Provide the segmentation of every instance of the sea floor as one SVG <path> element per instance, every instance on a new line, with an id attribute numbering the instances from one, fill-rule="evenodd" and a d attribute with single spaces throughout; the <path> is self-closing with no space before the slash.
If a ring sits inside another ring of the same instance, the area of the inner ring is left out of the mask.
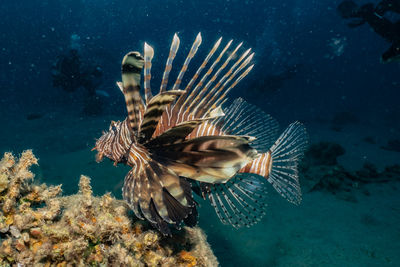
<path id="1" fill-rule="evenodd" d="M 361 190 L 354 190 L 351 202 L 328 192 L 304 190 L 301 206 L 294 206 L 288 203 L 269 187 L 267 215 L 254 227 L 236 230 L 221 224 L 208 202 L 199 199 L 200 211 L 199 225 L 206 231 L 213 250 L 222 266 L 400 266 L 400 182 L 394 182 L 365 184 Z M 121 166 L 115 167 L 107 160 L 99 164 L 95 162 L 95 152 L 90 151 L 102 130 L 108 129 L 109 121 L 119 119 L 114 116 L 94 117 L 81 117 L 78 113 L 67 116 L 61 112 L 53 112 L 28 121 L 22 113 L 14 121 L 7 118 L 1 121 L 3 128 L 0 144 L 0 152 L 11 151 L 17 154 L 26 149 L 32 149 L 39 160 L 39 166 L 35 168 L 36 180 L 50 184 L 63 184 L 64 194 L 77 192 L 77 184 L 81 174 L 91 176 L 94 193 L 112 192 L 116 197 L 121 197 L 121 186 L 128 168 Z M 345 154 L 338 159 L 340 164 L 352 171 L 359 169 L 366 162 L 373 162 L 379 170 L 390 164 L 400 163 L 400 153 L 382 149 L 390 134 L 373 125 L 348 125 L 339 132 L 322 123 L 308 123 L 307 126 L 311 142 L 328 141 L 341 144 L 346 150 Z M 376 140 L 375 144 L 363 141 L 368 136 L 373 136 Z"/>

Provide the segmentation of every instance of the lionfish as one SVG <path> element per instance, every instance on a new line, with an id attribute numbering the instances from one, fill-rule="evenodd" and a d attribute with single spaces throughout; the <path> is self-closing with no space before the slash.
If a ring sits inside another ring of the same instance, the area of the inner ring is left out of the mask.
<path id="1" fill-rule="evenodd" d="M 227 107 L 223 109 L 227 94 L 254 68 L 250 63 L 254 55 L 250 48 L 238 55 L 241 43 L 231 50 L 232 39 L 217 53 L 222 42 L 222 37 L 217 41 L 186 86 L 182 86 L 182 81 L 191 60 L 195 55 L 202 41 L 200 32 L 193 43 L 174 84 L 167 90 L 169 74 L 180 43 L 178 36 L 174 35 L 158 94 L 153 97 L 150 85 L 152 60 L 155 50 L 149 45 L 144 43 L 144 57 L 138 52 L 130 52 L 122 59 L 122 82 L 116 82 L 124 96 L 128 115 L 124 121 L 112 121 L 108 130 L 96 142 L 95 148 L 98 152 L 96 160 L 101 161 L 104 156 L 112 160 L 115 164 L 122 163 L 132 167 L 125 178 L 122 191 L 123 197 L 138 218 L 148 221 L 166 236 L 171 234 L 171 226 L 179 229 L 183 223 L 193 227 L 197 222 L 197 203 L 194 199 L 193 192 L 210 201 L 222 223 L 231 225 L 236 228 L 255 224 L 265 215 L 266 201 L 266 190 L 265 181 L 269 181 L 279 194 L 296 205 L 301 202 L 301 192 L 298 176 L 298 164 L 304 152 L 307 142 L 305 127 L 300 122 L 294 122 L 278 137 L 278 122 L 263 111 L 239 98 Z M 144 101 L 141 95 L 141 73 L 144 67 Z M 216 52 L 216 57 L 212 64 L 208 64 Z M 205 75 L 200 75 L 206 68 Z"/>

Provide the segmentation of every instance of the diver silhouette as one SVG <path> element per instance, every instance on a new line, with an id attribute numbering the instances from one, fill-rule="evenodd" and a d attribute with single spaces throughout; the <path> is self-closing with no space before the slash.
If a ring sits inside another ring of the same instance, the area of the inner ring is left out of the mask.
<path id="1" fill-rule="evenodd" d="M 388 12 L 400 13 L 400 0 L 383 0 L 376 6 L 372 3 L 365 4 L 359 7 L 356 3 L 350 0 L 345 0 L 338 5 L 337 9 L 342 18 L 347 19 L 354 19 L 347 25 L 353 28 L 364 24 L 365 23 L 369 24 L 372 29 L 375 32 L 391 44 L 390 48 L 383 53 L 381 57 L 381 62 L 386 63 L 396 61 L 400 61 L 400 21 L 393 22 L 383 16 Z"/>
<path id="2" fill-rule="evenodd" d="M 71 49 L 67 54 L 59 56 L 59 57 L 55 65 L 53 65 L 52 69 L 53 87 L 60 87 L 64 90 L 68 92 L 72 92 L 80 87 L 84 87 L 87 91 L 89 95 L 94 95 L 97 87 L 100 85 L 100 79 L 102 76 L 102 72 L 100 67 L 96 66 L 92 68 L 87 66 L 85 69 L 82 65 L 77 49 Z"/>
<path id="3" fill-rule="evenodd" d="M 56 64 L 52 66 L 52 70 L 53 86 L 56 87 L 60 87 L 64 90 L 68 92 L 74 91 L 81 86 L 82 82 L 81 81 L 81 74 L 80 70 L 81 66 L 80 58 L 77 50 L 71 49 L 68 54 L 59 56 Z"/>
<path id="4" fill-rule="evenodd" d="M 383 0 L 376 6 L 375 11 L 378 15 L 382 16 L 388 11 L 396 13 L 400 13 L 400 1 L 398 0 Z"/>
<path id="5" fill-rule="evenodd" d="M 85 114 L 95 115 L 101 112 L 101 100 L 96 94 L 96 90 L 101 84 L 102 71 L 100 67 L 95 65 L 92 67 L 84 67 L 79 56 L 78 50 L 74 49 L 70 49 L 67 54 L 60 55 L 57 60 L 57 61 L 52 67 L 52 73 L 53 87 L 59 87 L 65 91 L 69 92 L 73 92 L 82 87 L 86 89 L 87 93 L 87 97 L 85 100 L 85 106 L 83 110 Z"/>

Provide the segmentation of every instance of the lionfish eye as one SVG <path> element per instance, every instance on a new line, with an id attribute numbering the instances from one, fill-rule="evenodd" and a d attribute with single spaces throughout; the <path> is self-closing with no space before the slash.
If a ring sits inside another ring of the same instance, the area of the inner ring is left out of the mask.
<path id="1" fill-rule="evenodd" d="M 144 59 L 140 53 L 136 52 L 135 52 L 133 53 L 132 54 L 132 55 L 135 59 L 140 60 L 144 60 Z"/>
<path id="2" fill-rule="evenodd" d="M 117 130 L 117 129 L 113 124 L 112 126 L 112 131 L 116 132 Z"/>

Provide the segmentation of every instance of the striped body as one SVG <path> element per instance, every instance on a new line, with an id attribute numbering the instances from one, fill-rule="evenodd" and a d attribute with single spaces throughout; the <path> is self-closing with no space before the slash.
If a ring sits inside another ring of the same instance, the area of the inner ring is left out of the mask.
<path id="1" fill-rule="evenodd" d="M 265 214 L 265 190 L 264 181 L 270 182 L 279 193 L 293 203 L 300 202 L 300 190 L 297 173 L 297 165 L 305 147 L 306 141 L 304 126 L 295 122 L 277 139 L 278 126 L 276 121 L 264 112 L 240 99 L 235 100 L 229 107 L 223 109 L 221 105 L 225 103 L 227 94 L 254 68 L 250 63 L 254 55 L 250 49 L 241 52 L 242 42 L 231 49 L 233 41 L 227 42 L 219 53 L 218 49 L 222 43 L 222 37 L 217 41 L 186 86 L 182 86 L 182 82 L 191 60 L 195 55 L 202 41 L 201 35 L 198 34 L 182 66 L 175 82 L 168 91 L 168 81 L 173 62 L 179 48 L 180 40 L 175 33 L 171 46 L 161 83 L 159 93 L 153 96 L 151 88 L 151 69 L 154 49 L 145 42 L 143 58 L 138 52 L 129 52 L 122 61 L 122 82 L 117 83 L 125 98 L 128 117 L 121 122 L 112 122 L 108 131 L 97 140 L 95 147 L 98 151 L 97 160 L 102 160 L 104 156 L 112 160 L 116 164 L 121 163 L 132 167 L 124 179 L 123 196 L 137 217 L 147 220 L 164 234 L 171 234 L 169 226 L 179 227 L 182 222 L 188 225 L 195 225 L 197 221 L 197 209 L 192 193 L 196 192 L 204 198 L 208 198 L 222 222 L 238 227 L 252 225 Z M 144 68 L 144 101 L 141 95 L 141 74 Z"/>
<path id="2" fill-rule="evenodd" d="M 245 166 L 239 170 L 239 173 L 250 173 L 259 175 L 263 177 L 268 178 L 270 172 L 272 167 L 271 153 L 267 152 L 262 154 L 254 160 L 250 162 Z"/>

